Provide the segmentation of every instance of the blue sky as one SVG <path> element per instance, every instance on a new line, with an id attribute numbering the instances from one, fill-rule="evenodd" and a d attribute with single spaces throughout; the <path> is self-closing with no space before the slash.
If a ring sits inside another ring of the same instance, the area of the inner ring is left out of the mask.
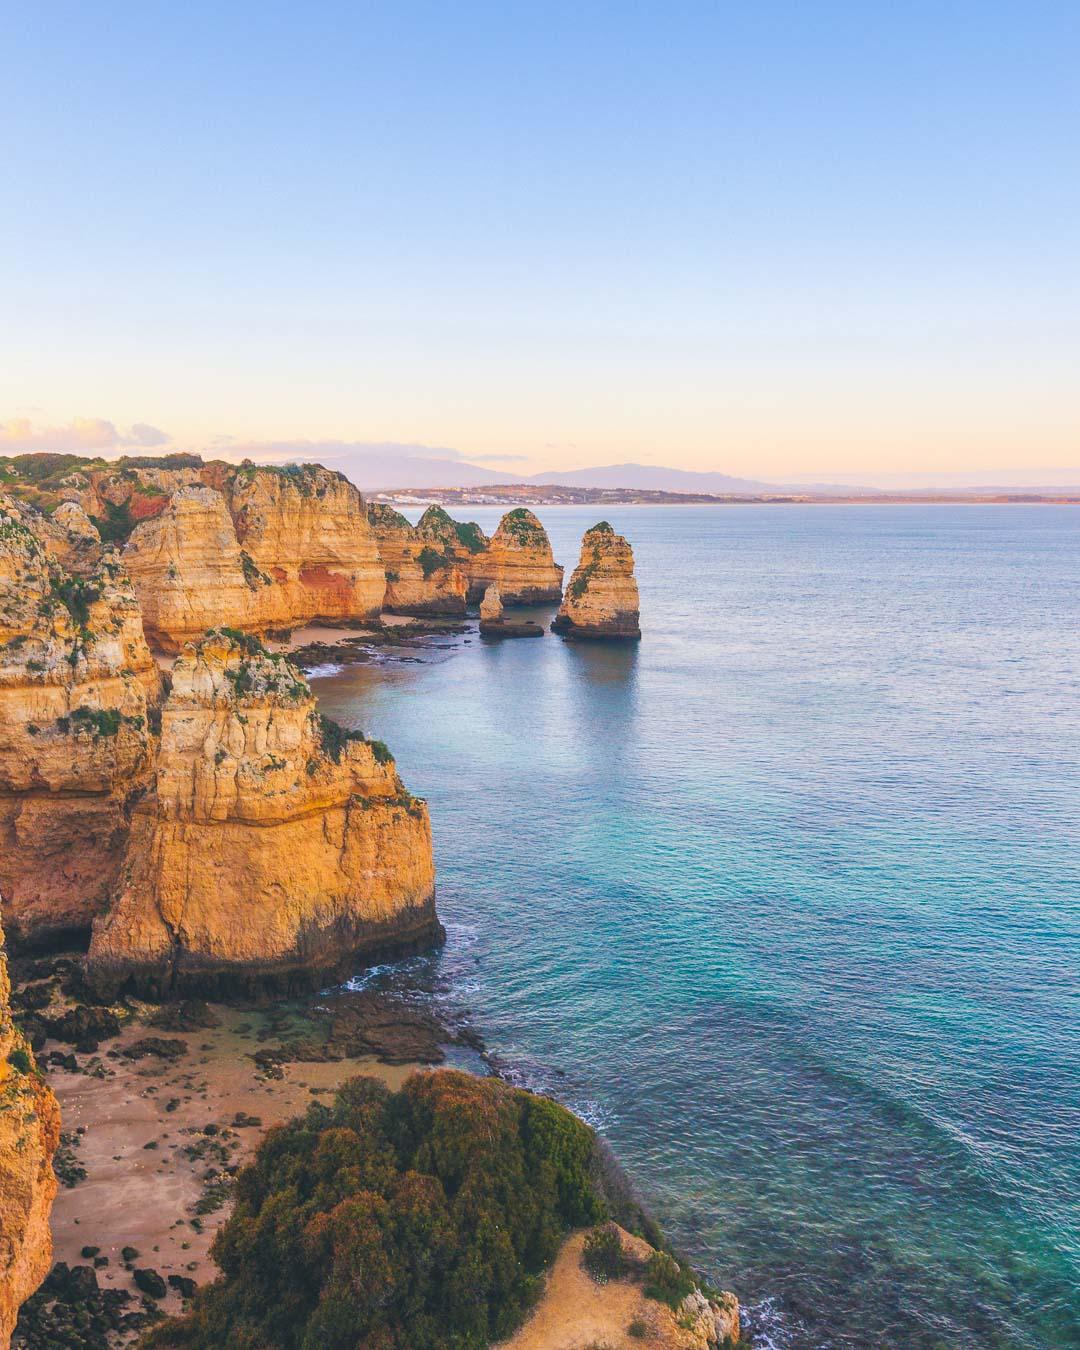
<path id="1" fill-rule="evenodd" d="M 327 439 L 439 445 L 541 469 L 632 459 L 749 474 L 1076 465 L 1080 358 L 1080 7 L 1065 4 L 743 5 L 14 4 L 2 10 L 4 207 L 0 215 L 0 414 L 9 440 L 80 438 L 74 418 L 158 427 L 176 444 L 206 447 Z"/>

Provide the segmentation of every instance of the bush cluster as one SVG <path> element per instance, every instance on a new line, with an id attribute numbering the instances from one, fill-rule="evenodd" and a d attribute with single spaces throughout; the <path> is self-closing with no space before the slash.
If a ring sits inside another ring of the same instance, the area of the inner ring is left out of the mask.
<path id="1" fill-rule="evenodd" d="M 223 1276 L 200 1292 L 190 1313 L 149 1333 L 146 1346 L 209 1350 L 214 1347 L 344 1350 L 476 1350 L 512 1333 L 539 1292 L 541 1273 L 556 1253 L 567 1230 L 603 1218 L 603 1203 L 592 1174 L 594 1137 L 590 1129 L 558 1104 L 494 1080 L 444 1070 L 415 1076 L 395 1095 L 373 1079 L 355 1078 L 340 1090 L 331 1107 L 313 1104 L 304 1117 L 269 1131 L 250 1166 L 237 1178 L 235 1210 L 214 1241 L 213 1254 Z"/>

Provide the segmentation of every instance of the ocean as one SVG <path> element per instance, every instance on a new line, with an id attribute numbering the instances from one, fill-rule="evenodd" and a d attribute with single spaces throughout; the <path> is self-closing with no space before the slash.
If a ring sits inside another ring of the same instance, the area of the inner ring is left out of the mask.
<path id="1" fill-rule="evenodd" d="M 408 788 L 431 802 L 446 950 L 377 976 L 469 1011 L 495 1056 L 520 1081 L 560 1097 L 602 1130 L 673 1242 L 716 1284 L 740 1295 L 754 1342 L 764 1346 L 1080 1346 L 1080 510 L 1051 506 L 779 506 L 554 508 L 538 511 L 569 574 L 583 529 L 605 515 L 635 546 L 644 640 L 631 646 L 437 639 L 415 660 L 328 670 L 312 681 L 326 712 L 390 743 Z M 493 529 L 499 510 L 457 512 Z"/>

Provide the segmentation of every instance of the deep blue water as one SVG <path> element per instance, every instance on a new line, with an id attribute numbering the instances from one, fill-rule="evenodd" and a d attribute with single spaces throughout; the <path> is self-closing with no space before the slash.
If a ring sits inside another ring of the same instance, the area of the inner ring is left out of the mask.
<path id="1" fill-rule="evenodd" d="M 544 640 L 436 646 L 424 662 L 348 669 L 313 682 L 328 712 L 389 741 L 409 787 L 431 802 L 447 948 L 431 968 L 414 962 L 417 980 L 435 978 L 472 1011 L 492 1050 L 600 1125 L 675 1243 L 749 1307 L 755 1336 L 778 1346 L 1080 1346 L 1080 511 L 1055 507 L 779 507 L 607 509 L 603 512 L 635 545 L 644 641 L 619 649 Z M 570 566 L 597 508 L 541 510 L 559 559 Z M 491 529 L 498 511 L 469 513 Z"/>

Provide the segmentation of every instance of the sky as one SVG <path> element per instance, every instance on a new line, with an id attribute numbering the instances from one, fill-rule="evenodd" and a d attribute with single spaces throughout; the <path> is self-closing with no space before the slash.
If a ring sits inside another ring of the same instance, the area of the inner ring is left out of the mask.
<path id="1" fill-rule="evenodd" d="M 619 3 L 204 3 L 8 2 L 0 8 L 0 195 L 0 449 L 178 447 L 234 456 L 301 442 L 397 445 L 522 472 L 631 461 L 760 477 L 1024 470 L 1080 465 L 1080 6 L 1062 3 Z"/>

